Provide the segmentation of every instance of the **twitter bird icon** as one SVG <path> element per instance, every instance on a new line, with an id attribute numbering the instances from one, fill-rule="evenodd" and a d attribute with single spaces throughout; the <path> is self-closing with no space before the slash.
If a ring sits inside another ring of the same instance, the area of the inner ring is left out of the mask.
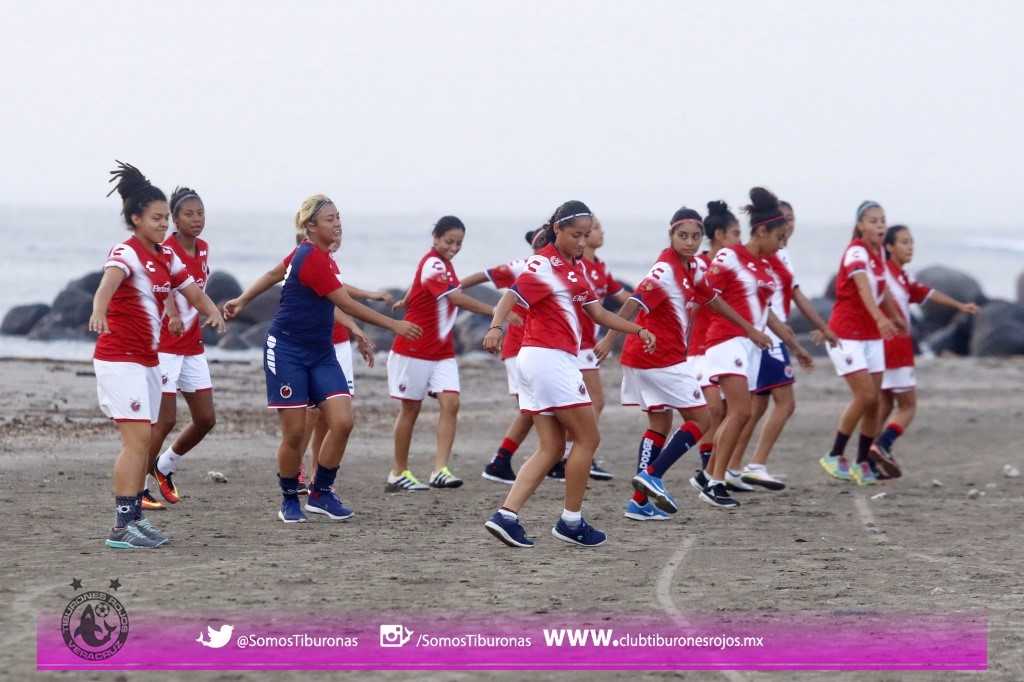
<path id="1" fill-rule="evenodd" d="M 217 629 L 207 625 L 207 633 L 200 632 L 196 640 L 205 647 L 214 648 L 222 648 L 230 641 L 234 629 L 233 625 L 226 624 Z"/>

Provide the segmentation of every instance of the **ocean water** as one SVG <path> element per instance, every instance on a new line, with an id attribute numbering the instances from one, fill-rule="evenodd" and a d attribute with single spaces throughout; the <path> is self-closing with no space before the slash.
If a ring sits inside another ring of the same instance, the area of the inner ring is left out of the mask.
<path id="1" fill-rule="evenodd" d="M 0 316 L 14 305 L 39 302 L 50 303 L 67 281 L 99 268 L 109 247 L 128 237 L 111 199 L 111 207 L 82 209 L 0 206 L 0 236 L 6 248 L 0 283 Z M 343 244 L 338 256 L 343 280 L 362 288 L 407 287 L 414 268 L 431 243 L 430 231 L 436 215 L 343 215 Z M 980 281 L 988 297 L 1014 299 L 1016 278 L 1024 269 L 1024 240 L 1019 229 L 969 230 L 921 226 L 915 228 L 916 254 L 910 270 L 941 263 L 969 272 Z M 243 287 L 283 258 L 295 244 L 290 213 L 250 213 L 209 210 L 204 238 L 210 243 L 210 269 L 227 271 L 239 279 Z M 616 277 L 633 283 L 641 277 L 667 242 L 667 226 L 659 219 L 604 216 L 605 246 L 599 253 Z M 463 249 L 453 263 L 461 276 L 530 253 L 522 235 L 544 219 L 463 215 L 468 230 Z M 820 295 L 836 268 L 851 226 L 799 222 L 790 246 L 799 281 L 808 296 Z M 90 344 L 32 342 L 17 338 L 0 336 L 0 356 L 84 359 L 91 355 Z"/>

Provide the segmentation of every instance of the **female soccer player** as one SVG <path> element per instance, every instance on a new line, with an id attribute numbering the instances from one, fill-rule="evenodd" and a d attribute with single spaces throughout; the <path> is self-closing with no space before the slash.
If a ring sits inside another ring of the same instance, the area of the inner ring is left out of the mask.
<path id="1" fill-rule="evenodd" d="M 558 208 L 550 220 L 555 240 L 527 261 L 525 270 L 495 308 L 492 325 L 484 339 L 484 348 L 492 353 L 499 350 L 503 325 L 517 298 L 529 309 L 523 343 L 518 358 L 522 383 L 519 396 L 521 409 L 533 415 L 540 443 L 538 451 L 522 465 L 502 507 L 486 522 L 485 527 L 500 540 L 513 547 L 531 547 L 533 543 L 518 518 L 519 511 L 563 453 L 566 431 L 572 431 L 575 443 L 566 465 L 565 507 L 551 534 L 562 541 L 585 546 L 597 546 L 606 540 L 605 534 L 589 525 L 580 514 L 592 457 L 600 441 L 595 413 L 576 359 L 581 344 L 579 317 L 586 313 L 600 326 L 642 336 L 648 351 L 655 350 L 654 334 L 606 310 L 599 303 L 580 262 L 592 224 L 592 213 L 583 202 L 569 201 Z"/>
<path id="2" fill-rule="evenodd" d="M 836 300 L 828 325 L 839 339 L 839 345 L 827 349 L 838 375 L 844 378 L 852 394 L 852 400 L 840 416 L 833 448 L 818 461 L 829 475 L 842 480 L 853 480 L 860 485 L 874 484 L 877 479 L 869 459 L 869 449 L 878 433 L 877 425 L 879 394 L 885 364 L 883 340 L 892 338 L 897 332 L 897 325 L 882 310 L 886 283 L 882 245 L 886 228 L 885 212 L 875 201 L 863 201 L 857 210 L 852 240 L 847 246 L 842 258 L 836 282 Z M 851 470 L 844 454 L 847 442 L 859 423 L 860 429 L 857 463 Z"/>
<path id="3" fill-rule="evenodd" d="M 163 317 L 158 353 L 160 364 L 162 392 L 158 421 L 153 425 L 147 470 L 156 479 L 161 495 L 166 502 L 176 504 L 182 497 L 173 479 L 180 459 L 202 441 L 216 423 L 212 393 L 212 382 L 202 339 L 199 312 L 179 293 L 175 293 L 169 309 L 173 313 Z M 162 245 L 172 250 L 182 262 L 198 287 L 204 291 L 209 274 L 208 260 L 209 244 L 199 237 L 205 227 L 205 207 L 197 191 L 187 187 L 177 187 L 170 198 L 170 211 L 176 230 Z M 176 424 L 176 399 L 178 391 L 183 393 L 192 421 L 161 455 L 163 443 Z M 143 508 L 163 508 L 150 494 L 147 486 L 143 496 Z M 180 318 L 182 330 L 175 329 L 175 318 Z"/>
<path id="4" fill-rule="evenodd" d="M 158 352 L 163 304 L 172 290 L 181 294 L 187 303 L 207 317 L 207 324 L 223 333 L 225 324 L 215 305 L 195 283 L 188 270 L 174 251 L 161 245 L 166 235 L 169 210 L 165 194 L 152 184 L 133 166 L 118 162 L 118 168 L 111 173 L 115 188 L 122 200 L 122 215 L 133 236 L 111 249 L 104 264 L 103 276 L 94 297 L 89 329 L 99 335 L 94 354 L 94 365 L 100 409 L 118 425 L 123 445 L 114 467 L 113 486 L 116 508 L 115 524 L 105 544 L 114 549 L 154 548 L 167 542 L 167 538 L 142 515 L 142 498 L 153 425 L 157 420 L 161 399 L 161 380 Z"/>
<path id="5" fill-rule="evenodd" d="M 884 342 L 885 361 L 877 425 L 884 424 L 891 415 L 895 404 L 896 413 L 870 448 L 870 454 L 881 469 L 896 472 L 900 471 L 892 455 L 892 444 L 908 427 L 916 413 L 916 380 L 914 374 L 913 342 L 909 334 L 903 333 Z M 928 300 L 972 315 L 977 313 L 976 304 L 961 302 L 943 293 L 920 284 L 903 269 L 913 258 L 914 240 L 909 228 L 904 225 L 894 225 L 887 229 L 884 239 L 886 262 L 886 282 L 888 290 L 896 304 L 908 329 L 910 324 L 910 303 L 920 304 Z"/>
<path id="6" fill-rule="evenodd" d="M 331 244 L 341 239 L 342 222 L 338 209 L 328 197 L 320 194 L 306 198 L 296 215 L 295 224 L 306 231 L 307 239 L 294 249 L 284 263 L 286 270 L 279 307 L 273 319 L 265 342 L 264 363 L 269 408 L 278 410 L 283 439 L 277 453 L 279 482 L 283 498 L 278 518 L 286 523 L 305 522 L 306 518 L 298 499 L 303 436 L 308 405 L 318 406 L 329 429 L 320 450 L 313 485 L 304 509 L 336 521 L 350 518 L 354 512 L 342 504 L 333 487 L 352 427 L 351 397 L 346 378 L 338 362 L 331 340 L 334 306 L 356 317 L 390 330 L 397 335 L 418 337 L 422 331 L 415 324 L 393 320 L 353 300 L 338 279 L 330 250 Z M 238 298 L 226 303 L 225 310 L 229 317 L 237 315 L 258 289 L 275 276 L 273 271 L 266 274 Z"/>
<path id="7" fill-rule="evenodd" d="M 720 250 L 713 261 L 708 275 L 711 285 L 738 312 L 757 329 L 770 328 L 791 347 L 802 365 L 809 368 L 813 366 L 813 359 L 799 343 L 790 329 L 776 318 L 769 305 L 776 284 L 767 258 L 778 250 L 785 236 L 787 222 L 773 193 L 760 187 L 750 189 L 750 204 L 744 208 L 750 218 L 750 238 L 746 245 L 737 244 Z M 704 368 L 710 380 L 717 383 L 727 403 L 726 414 L 715 437 L 715 452 L 706 473 L 698 473 L 694 480 L 703 485 L 700 495 L 701 499 L 716 507 L 727 508 L 738 507 L 738 502 L 728 495 L 725 480 L 730 458 L 736 443 L 751 414 L 751 392 L 756 389 L 762 351 L 736 325 L 720 315 L 714 315 L 707 330 Z"/>
<path id="8" fill-rule="evenodd" d="M 762 351 L 756 389 L 752 398 L 752 415 L 735 446 L 726 475 L 727 488 L 749 491 L 756 485 L 771 490 L 782 490 L 786 486 L 780 479 L 767 471 L 767 460 L 786 423 L 795 411 L 794 375 L 787 346 L 775 333 L 769 331 L 773 347 Z M 795 215 L 789 202 L 780 201 L 779 206 L 787 221 L 782 248 L 768 258 L 776 285 L 770 304 L 774 314 L 783 324 L 788 320 L 791 308 L 794 303 L 813 326 L 833 345 L 838 341 L 799 287 L 788 251 L 788 244 L 795 230 Z M 769 399 L 775 404 L 762 429 L 752 461 L 740 471 L 742 460 L 756 425 L 768 410 Z"/>
<path id="9" fill-rule="evenodd" d="M 672 216 L 668 231 L 669 243 L 622 309 L 619 315 L 628 320 L 639 307 L 638 324 L 651 330 L 660 341 L 657 355 L 644 353 L 639 336 L 630 336 L 625 342 L 621 359 L 623 374 L 621 393 L 623 405 L 639 406 L 648 416 L 648 427 L 640 441 L 636 476 L 632 480 L 635 491 L 632 499 L 626 503 L 625 517 L 638 521 L 661 520 L 677 510 L 676 500 L 665 490 L 662 479 L 668 469 L 700 439 L 710 424 L 710 414 L 693 367 L 687 360 L 687 342 L 690 308 L 702 305 L 731 321 L 756 342 L 767 343 L 767 337 L 755 329 L 711 290 L 704 276 L 706 265 L 694 257 L 703 239 L 703 221 L 696 211 L 683 207 Z M 598 345 L 597 354 L 601 361 L 606 356 L 617 332 L 610 331 Z M 679 411 L 684 423 L 665 443 L 673 421 L 673 411 Z M 656 499 L 655 505 L 648 500 L 648 493 Z"/>
<path id="10" fill-rule="evenodd" d="M 415 340 L 396 338 L 386 363 L 390 396 L 401 402 L 394 428 L 394 463 L 387 477 L 386 490 L 390 492 L 406 491 L 415 492 L 429 489 L 409 471 L 408 463 L 412 434 L 425 397 L 429 395 L 437 399 L 440 411 L 436 434 L 436 452 L 428 486 L 436 488 L 458 488 L 463 482 L 448 468 L 456 431 L 460 388 L 457 362 L 455 358 L 453 330 L 459 307 L 484 316 L 493 314 L 493 308 L 464 294 L 451 262 L 461 249 L 465 234 L 465 225 L 456 216 L 443 216 L 434 226 L 432 247 L 418 264 L 412 284 L 405 297 L 405 318 L 423 328 L 423 336 Z"/>

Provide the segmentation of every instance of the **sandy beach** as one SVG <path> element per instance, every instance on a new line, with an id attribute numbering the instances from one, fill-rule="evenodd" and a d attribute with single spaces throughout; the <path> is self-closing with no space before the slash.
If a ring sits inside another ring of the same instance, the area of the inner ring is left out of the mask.
<path id="1" fill-rule="evenodd" d="M 921 367 L 919 418 L 897 446 L 906 476 L 865 490 L 827 479 L 815 460 L 827 447 L 847 390 L 826 363 L 798 377 L 798 411 L 773 456 L 773 468 L 786 474 L 787 490 L 744 494 L 737 512 L 722 512 L 700 502 L 686 484 L 695 456 L 689 454 L 665 479 L 682 503 L 680 513 L 669 523 L 639 525 L 621 516 L 642 422 L 640 413 L 617 406 L 619 367 L 614 361 L 603 374 L 610 405 L 602 420 L 601 458 L 617 479 L 591 483 L 584 512 L 610 536 L 606 546 L 586 552 L 557 543 L 546 531 L 561 507 L 560 484 L 546 481 L 523 513 L 524 523 L 539 540 L 531 551 L 511 551 L 481 528 L 507 489 L 478 477 L 512 413 L 502 367 L 490 357 L 462 358 L 462 410 L 453 469 L 467 480 L 462 490 L 385 495 L 384 480 L 391 456 L 392 401 L 387 398 L 383 367 L 358 369 L 357 425 L 339 476 L 338 490 L 357 516 L 344 524 L 316 522 L 286 527 L 274 517 L 279 499 L 275 478 L 276 418 L 264 406 L 264 380 L 256 362 L 213 363 L 218 424 L 213 434 L 182 461 L 177 478 L 184 502 L 150 517 L 173 538 L 173 544 L 154 552 L 117 553 L 102 547 L 111 516 L 110 477 L 118 436 L 98 410 L 91 364 L 59 361 L 0 360 L 8 394 L 0 425 L 0 511 L 3 515 L 0 593 L 7 606 L 0 627 L 0 679 L 131 679 L 123 673 L 36 674 L 33 625 L 37 613 L 57 613 L 70 597 L 73 576 L 93 583 L 119 577 L 119 597 L 131 610 L 268 609 L 303 614 L 320 583 L 318 608 L 334 613 L 401 610 L 456 614 L 601 612 L 663 614 L 876 610 L 883 613 L 985 610 L 989 618 L 989 668 L 982 680 L 1024 679 L 1024 584 L 1019 571 L 1024 562 L 1024 478 L 1003 477 L 1004 464 L 1024 465 L 1024 360 L 937 359 Z M 429 471 L 435 408 L 427 406 L 413 442 L 412 470 L 423 478 Z M 536 673 L 380 673 L 390 679 L 536 679 Z M 150 673 L 148 679 L 240 680 L 256 674 L 234 673 Z M 653 679 L 726 679 L 721 673 L 649 673 Z M 730 673 L 728 680 L 792 679 L 787 673 Z M 841 679 L 892 680 L 905 675 L 881 672 L 843 675 Z M 591 674 L 594 679 L 637 679 L 638 672 Z M 308 679 L 308 672 L 274 673 L 273 679 Z M 801 680 L 837 679 L 836 673 L 803 673 Z M 211 469 L 225 473 L 226 485 L 207 479 Z M 978 679 L 966 674 L 942 674 L 941 679 Z M 189 419 L 180 401 L 179 426 Z M 357 680 L 367 673 L 332 674 Z M 920 674 L 905 677 L 922 680 L 941 677 Z"/>

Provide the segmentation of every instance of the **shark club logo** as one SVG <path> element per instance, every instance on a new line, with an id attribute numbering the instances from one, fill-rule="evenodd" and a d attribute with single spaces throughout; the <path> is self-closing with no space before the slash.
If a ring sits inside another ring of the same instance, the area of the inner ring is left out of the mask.
<path id="1" fill-rule="evenodd" d="M 61 620 L 61 631 L 65 643 L 74 654 L 85 660 L 96 661 L 106 660 L 118 653 L 128 638 L 130 626 L 126 610 L 119 600 L 107 592 L 89 590 L 77 595 L 69 601 L 63 612 Z M 74 589 L 81 589 L 81 581 L 77 579 L 72 583 Z M 116 579 L 111 582 L 111 587 L 116 590 L 121 584 Z"/>

